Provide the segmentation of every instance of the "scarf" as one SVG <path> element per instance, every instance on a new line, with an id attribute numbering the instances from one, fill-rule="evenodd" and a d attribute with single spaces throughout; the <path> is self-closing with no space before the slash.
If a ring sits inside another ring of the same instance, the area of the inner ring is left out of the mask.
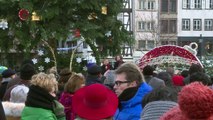
<path id="1" fill-rule="evenodd" d="M 54 108 L 54 103 L 55 97 L 54 97 L 47 92 L 44 88 L 39 87 L 39 86 L 32 85 L 29 87 L 29 91 L 26 102 L 25 101 L 26 106 L 41 108 L 50 110 L 55 111 L 53 110 Z"/>

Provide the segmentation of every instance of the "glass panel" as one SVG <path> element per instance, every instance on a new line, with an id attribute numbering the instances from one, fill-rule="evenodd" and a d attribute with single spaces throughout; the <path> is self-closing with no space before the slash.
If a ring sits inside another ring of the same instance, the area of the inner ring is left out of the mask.
<path id="1" fill-rule="evenodd" d="M 160 29 L 161 27 L 161 33 L 168 33 L 168 20 L 161 20 L 161 24 Z"/>
<path id="2" fill-rule="evenodd" d="M 177 27 L 177 23 L 176 20 L 170 20 L 169 24 L 170 22 L 169 29 L 169 33 L 176 33 L 177 29 L 176 31 Z"/>
<path id="3" fill-rule="evenodd" d="M 162 0 L 161 3 L 161 12 L 168 12 L 168 0 Z"/>

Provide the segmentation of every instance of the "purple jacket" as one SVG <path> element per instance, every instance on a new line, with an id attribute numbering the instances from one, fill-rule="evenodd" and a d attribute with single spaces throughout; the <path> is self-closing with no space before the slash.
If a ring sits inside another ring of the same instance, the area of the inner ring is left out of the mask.
<path id="1" fill-rule="evenodd" d="M 59 98 L 59 102 L 63 105 L 65 109 L 64 110 L 66 111 L 64 111 L 66 115 L 66 120 L 74 120 L 76 116 L 73 112 L 72 107 L 72 98 L 73 94 L 65 92 L 64 91 L 61 95 L 60 100 Z"/>

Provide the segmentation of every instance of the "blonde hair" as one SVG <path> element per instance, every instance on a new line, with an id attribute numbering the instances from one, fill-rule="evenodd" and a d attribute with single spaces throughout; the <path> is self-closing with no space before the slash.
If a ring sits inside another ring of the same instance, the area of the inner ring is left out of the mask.
<path id="1" fill-rule="evenodd" d="M 78 74 L 73 74 L 65 85 L 64 90 L 66 92 L 73 93 L 80 88 L 81 88 L 82 84 L 85 84 L 85 80 L 84 77 Z"/>
<path id="2" fill-rule="evenodd" d="M 48 91 L 46 92 L 52 92 L 54 90 L 56 93 L 58 90 L 58 82 L 57 82 L 54 74 L 47 74 L 43 73 L 39 73 L 37 74 L 32 76 L 31 84 L 34 85 L 38 86 L 46 90 Z"/>

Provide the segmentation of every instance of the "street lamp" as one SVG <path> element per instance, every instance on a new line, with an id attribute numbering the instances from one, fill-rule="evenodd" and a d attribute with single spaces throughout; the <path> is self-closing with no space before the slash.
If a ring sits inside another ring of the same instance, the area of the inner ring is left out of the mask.
<path id="1" fill-rule="evenodd" d="M 203 43 L 203 38 L 201 33 L 200 36 L 199 40 L 200 46 L 200 55 L 201 61 L 203 58 L 203 46 L 204 48 Z"/>

